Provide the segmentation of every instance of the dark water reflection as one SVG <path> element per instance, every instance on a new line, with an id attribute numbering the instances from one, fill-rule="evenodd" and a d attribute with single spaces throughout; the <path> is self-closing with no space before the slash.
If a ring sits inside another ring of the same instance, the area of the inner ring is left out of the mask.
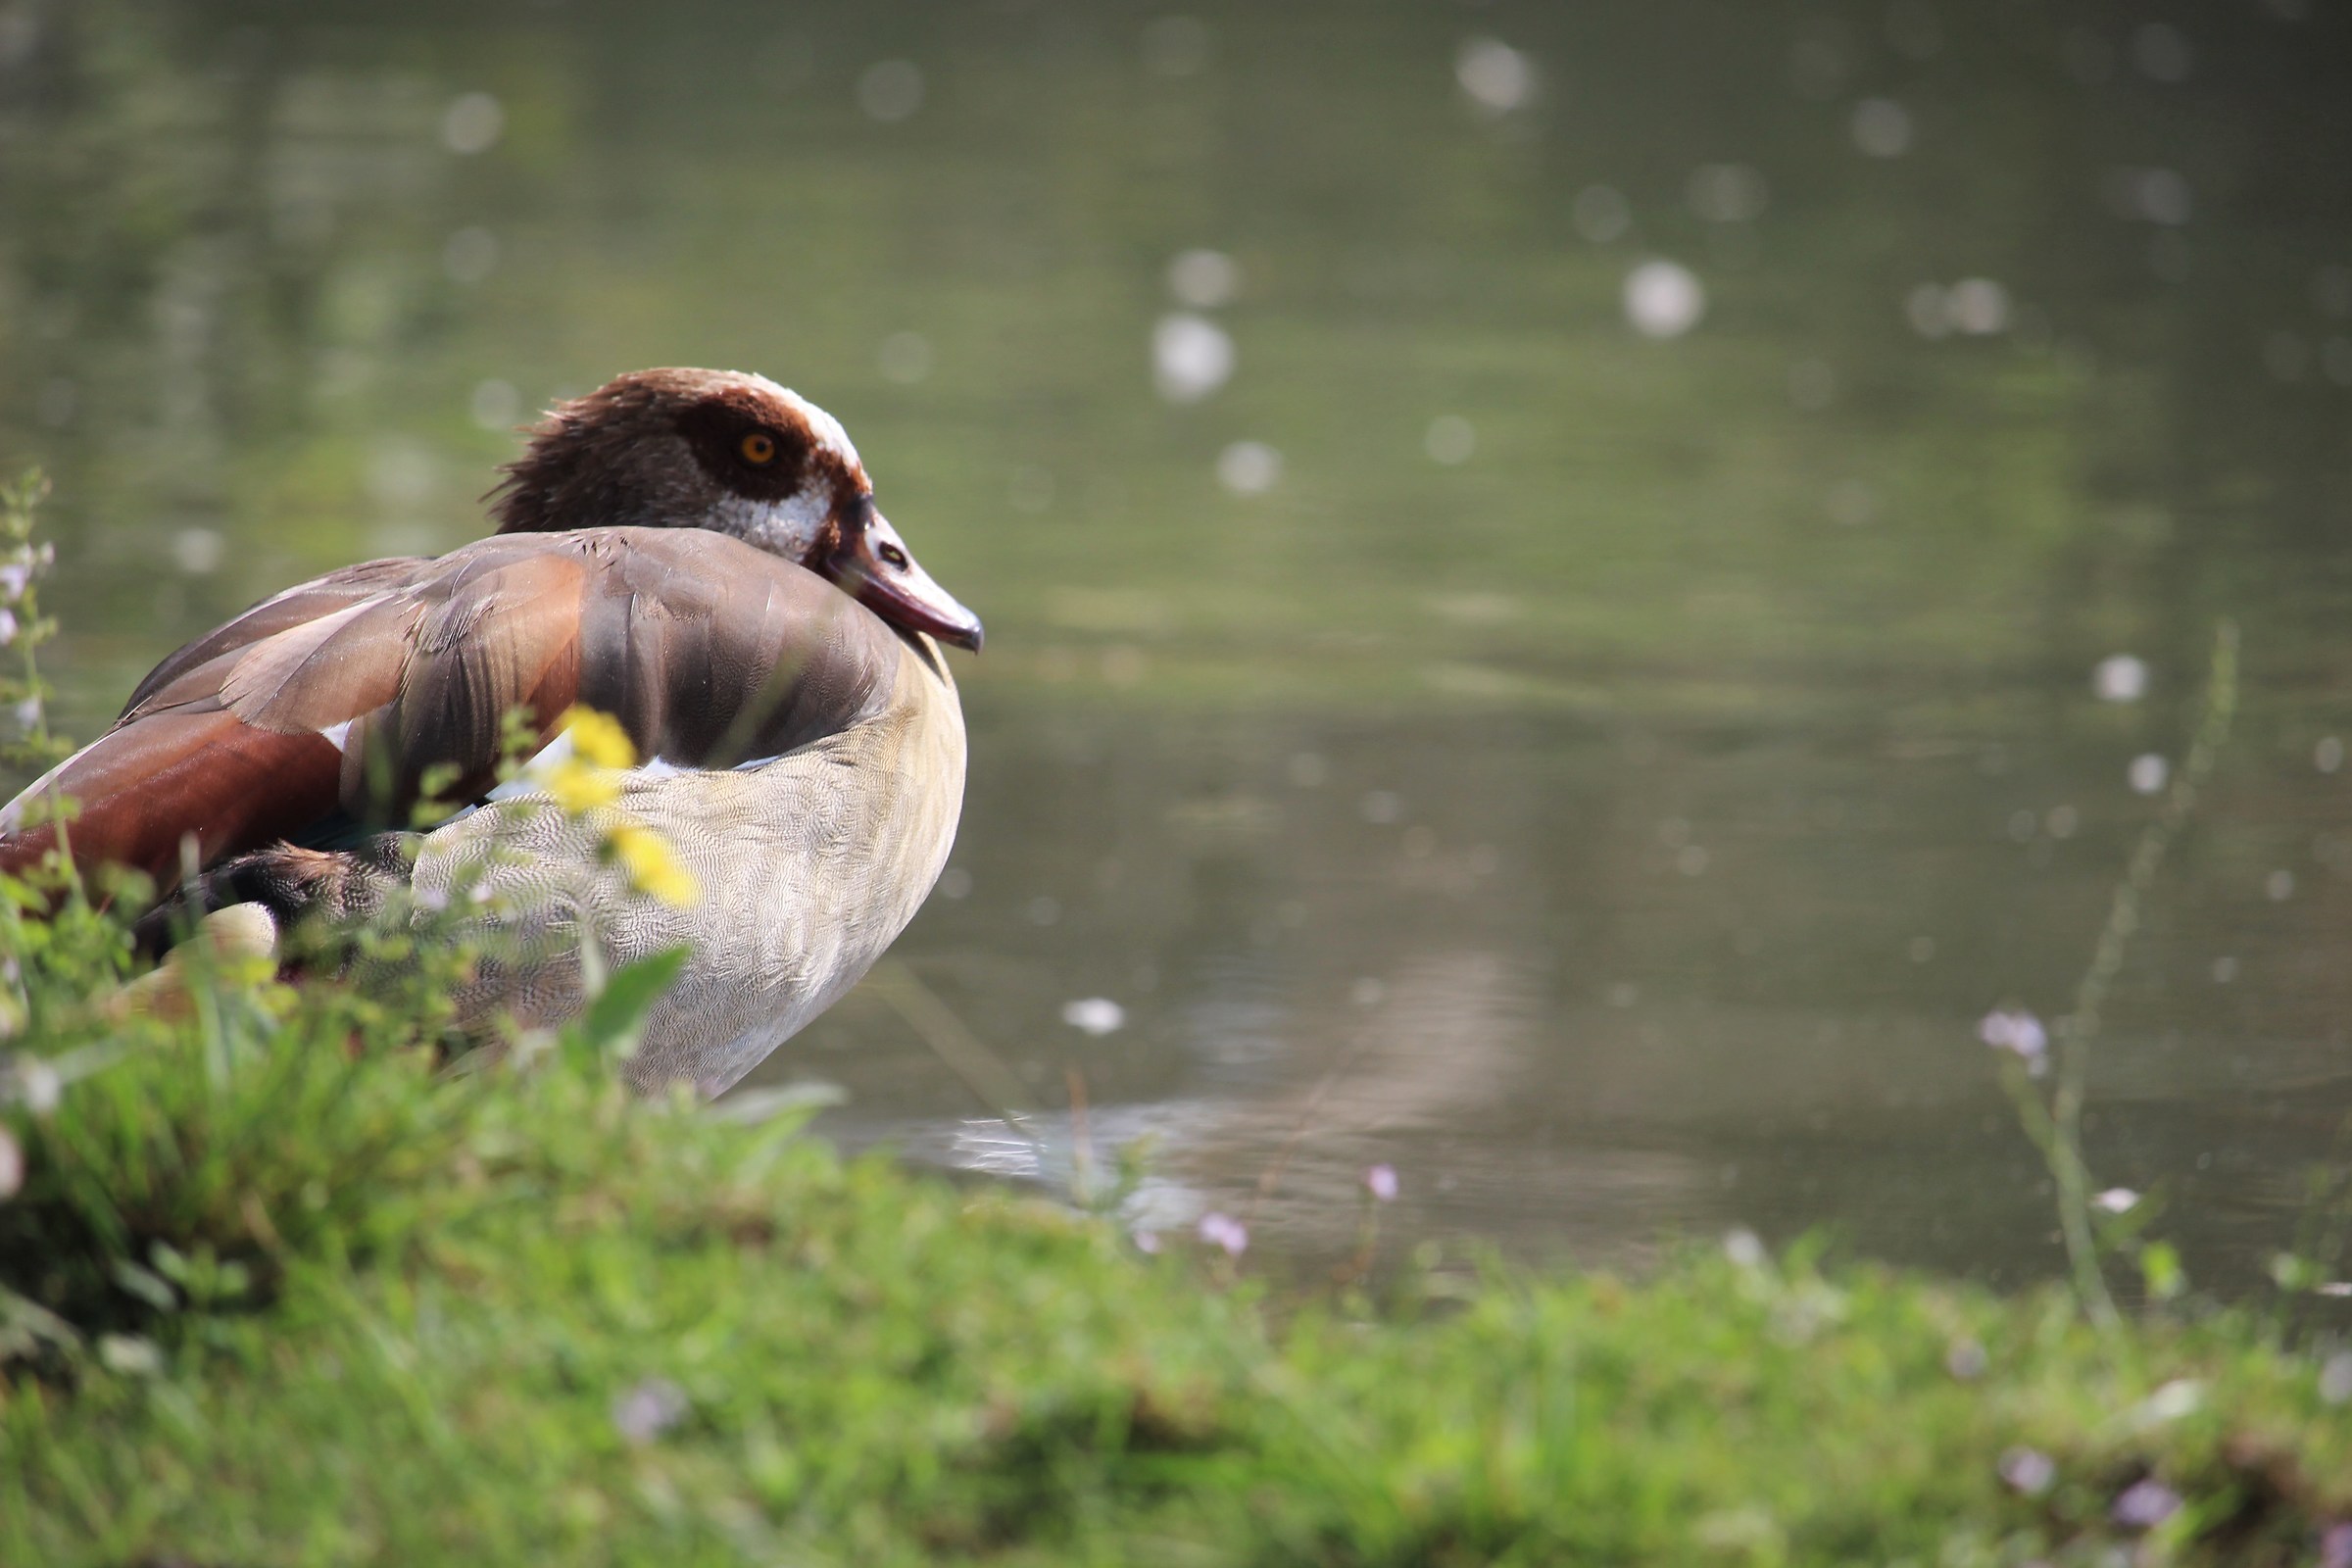
<path id="1" fill-rule="evenodd" d="M 2194 1275 L 2231 1293 L 2252 1287 L 2352 1115 L 2352 19 L 2289 0 L 2177 13 L 2090 3 L 1209 8 L 499 5 L 7 3 L 0 16 L 0 448 L 58 477 L 61 717 L 86 733 L 157 656 L 261 593 L 346 560 L 462 542 L 517 416 L 630 365 L 715 362 L 767 368 L 843 416 L 925 564 L 990 619 L 990 653 L 966 668 L 974 778 L 956 868 L 899 955 L 1022 1079 L 1061 1153 L 1073 1071 L 1098 1144 L 1154 1134 L 1153 1223 L 1219 1205 L 1310 1256 L 1351 1245 L 1367 1164 L 1402 1174 L 1388 1237 L 1487 1235 L 1530 1250 L 1624 1256 L 1670 1231 L 1839 1229 L 1867 1251 L 2013 1280 L 2053 1266 L 2048 1200 L 1973 1034 L 1994 1004 L 2063 1011 L 2150 801 L 2148 757 L 2179 763 L 2216 618 L 2244 626 L 2248 691 L 2237 741 L 2154 899 L 2093 1071 L 2101 1180 L 2164 1192 Z M 881 999 L 861 993 L 767 1068 L 847 1086 L 834 1130 L 985 1169 L 1033 1166 Z M 2146 675 L 2134 701 L 2100 701 L 2092 670 L 2123 655 Z M 1080 999 L 1117 1003 L 1123 1025 L 1096 1038 L 1062 1020 Z"/>
<path id="2" fill-rule="evenodd" d="M 1833 1224 L 1870 1252 L 2017 1278 L 2049 1265 L 2049 1198 L 1973 1030 L 1991 1003 L 2069 997 L 2145 805 L 2115 768 L 2064 746 L 1919 749 L 1862 728 L 1627 724 L 1494 714 L 1471 720 L 1096 719 L 1048 725 L 984 705 L 962 899 L 936 901 L 901 951 L 1054 1104 L 1070 1068 L 1085 1074 L 1095 1138 L 1157 1137 L 1159 1171 L 1200 1203 L 1257 1215 L 1261 1230 L 1321 1251 L 1351 1240 L 1364 1168 L 1387 1161 L 1403 1172 L 1407 1226 L 1614 1257 L 1673 1231 Z M 2340 789 L 2309 766 L 2190 839 L 2132 965 L 2093 1077 L 2095 1161 L 2105 1180 L 2170 1195 L 2173 1231 L 2212 1267 L 2253 1272 L 2300 1206 L 2305 1169 L 2335 1157 L 2352 1089 L 2338 945 L 2347 892 L 2312 848 Z M 842 1125 L 945 1158 L 1034 1170 L 1026 1150 L 986 1126 L 894 1011 L 861 1000 L 810 1032 L 808 1066 L 853 1090 Z M 1098 1041 L 1061 1022 L 1067 998 L 1119 1000 L 1127 1026 Z M 2044 802 L 2070 799 L 2082 825 L 2056 839 Z M 2270 898 L 2271 862 L 2303 868 L 2292 897 Z"/>

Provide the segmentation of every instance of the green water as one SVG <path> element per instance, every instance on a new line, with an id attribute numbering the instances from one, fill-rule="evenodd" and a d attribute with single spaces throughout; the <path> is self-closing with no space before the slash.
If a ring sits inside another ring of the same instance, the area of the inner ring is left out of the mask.
<path id="1" fill-rule="evenodd" d="M 88 735 L 153 661 L 253 598 L 339 563 L 464 542 L 518 418 L 626 368 L 678 362 L 762 368 L 840 415 L 924 564 L 989 621 L 987 655 L 959 663 L 973 734 L 973 776 L 956 865 L 898 955 L 1024 1082 L 1057 1142 L 1074 1074 L 1095 1143 L 1154 1135 L 1151 1224 L 1222 1207 L 1306 1256 L 1351 1244 L 1366 1165 L 1401 1174 L 1387 1237 L 1492 1235 L 1519 1249 L 1619 1258 L 1666 1234 L 1834 1227 L 1863 1250 L 2010 1280 L 2054 1267 L 2051 1211 L 1975 1028 L 1995 1004 L 2063 1013 L 2152 799 L 2132 787 L 2134 759 L 2180 760 L 2217 618 L 2244 629 L 2246 708 L 2215 786 L 2156 890 L 2093 1065 L 2092 1161 L 2102 1182 L 2159 1191 L 2200 1281 L 2250 1290 L 2352 1115 L 2352 17 L 2289 0 L 2167 12 L 2095 4 L 1282 5 L 1161 13 L 1120 6 L 318 5 L 0 4 L 0 457 L 55 475 L 62 725 Z M 846 1086 L 836 1131 L 986 1170 L 1035 1168 L 893 1009 L 861 993 L 762 1071 Z M 1187 402 L 1154 386 L 1154 331 L 1231 346 L 1231 379 Z M 1704 312 L 1678 336 L 1635 329 L 1628 280 L 1653 262 L 1653 317 L 1695 280 Z M 2136 701 L 2101 701 L 2092 671 L 2126 654 L 2146 673 Z M 1102 998 L 1124 1016 L 1100 1039 L 1062 1022 L 1066 1003 Z"/>

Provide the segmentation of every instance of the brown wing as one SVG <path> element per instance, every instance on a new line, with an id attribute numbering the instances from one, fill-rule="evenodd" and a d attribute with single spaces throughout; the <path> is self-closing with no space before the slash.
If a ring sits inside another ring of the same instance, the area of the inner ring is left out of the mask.
<path id="1" fill-rule="evenodd" d="M 166 659 L 138 684 L 123 707 L 123 717 L 146 702 L 156 691 L 197 665 L 402 584 L 436 564 L 428 558 L 397 558 L 359 564 L 297 586 L 257 604 L 213 632 L 189 644 Z"/>
<path id="2" fill-rule="evenodd" d="M 117 726 L 0 813 L 0 870 L 27 867 L 53 843 L 53 828 L 17 829 L 29 798 L 53 789 L 80 803 L 69 834 L 77 863 L 128 863 L 169 884 L 180 875 L 182 837 L 194 835 L 200 865 L 306 832 L 341 812 L 363 825 L 403 826 L 429 768 L 454 770 L 453 799 L 475 799 L 493 783 L 506 712 L 523 709 L 543 741 L 565 709 L 579 702 L 617 715 L 641 753 L 683 766 L 719 767 L 787 751 L 847 726 L 885 702 L 899 662 L 895 632 L 807 569 L 726 536 L 695 529 L 614 529 L 491 538 L 431 562 L 393 564 L 371 584 L 326 578 L 271 601 L 158 666 Z"/>

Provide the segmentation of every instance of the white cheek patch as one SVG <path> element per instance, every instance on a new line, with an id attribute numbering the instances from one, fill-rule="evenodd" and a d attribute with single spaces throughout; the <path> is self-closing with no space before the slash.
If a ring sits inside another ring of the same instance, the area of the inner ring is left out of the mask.
<path id="1" fill-rule="evenodd" d="M 771 502 L 731 495 L 721 500 L 712 510 L 710 526 L 768 552 L 799 562 L 811 553 L 831 508 L 829 493 L 812 488 L 801 490 L 781 501 Z"/>

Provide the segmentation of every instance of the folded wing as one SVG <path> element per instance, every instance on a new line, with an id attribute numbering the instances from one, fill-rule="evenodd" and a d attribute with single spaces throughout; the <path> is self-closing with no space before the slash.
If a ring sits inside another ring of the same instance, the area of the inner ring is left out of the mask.
<path id="1" fill-rule="evenodd" d="M 22 871 L 54 845 L 55 829 L 30 803 L 54 792 L 79 803 L 68 836 L 77 864 L 123 863 L 170 884 L 182 873 L 182 839 L 193 839 L 198 866 L 344 820 L 363 828 L 404 826 L 428 780 L 450 801 L 478 800 L 494 783 L 510 710 L 544 744 L 565 710 L 579 703 L 616 715 L 641 754 L 678 766 L 719 768 L 784 753 L 852 724 L 885 701 L 901 656 L 896 632 L 828 583 L 798 565 L 720 534 L 687 528 L 497 536 L 435 560 L 370 563 L 288 591 L 169 658 L 139 686 L 117 725 L 0 811 L 0 870 Z"/>

